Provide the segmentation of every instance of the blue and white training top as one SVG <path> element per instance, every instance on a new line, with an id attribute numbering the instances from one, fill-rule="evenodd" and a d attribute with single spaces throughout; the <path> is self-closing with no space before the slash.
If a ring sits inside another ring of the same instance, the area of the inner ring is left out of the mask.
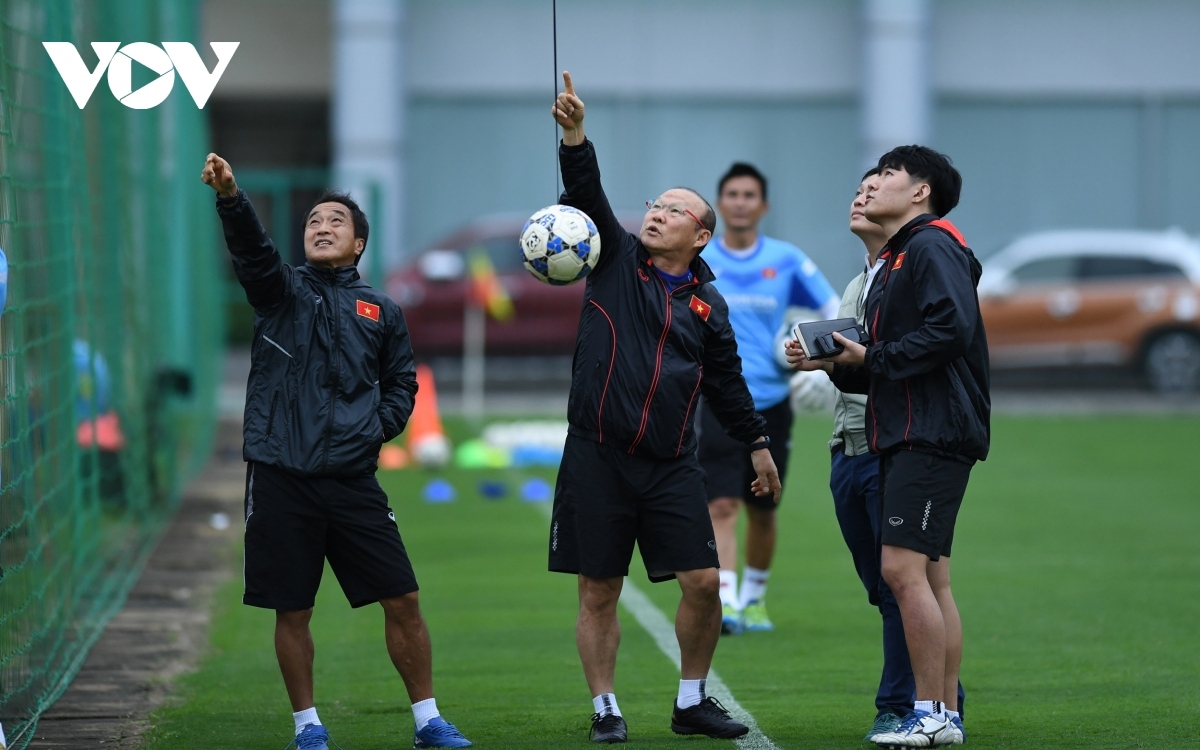
<path id="1" fill-rule="evenodd" d="M 811 308 L 824 319 L 836 318 L 841 299 L 814 263 L 796 245 L 760 235 L 756 247 L 741 251 L 726 249 L 720 239 L 714 239 L 703 256 L 717 278 L 714 283 L 728 304 L 730 322 L 734 331 L 743 365 L 743 373 L 758 412 L 776 405 L 788 398 L 788 379 L 791 372 L 781 368 L 774 355 L 775 338 L 783 323 L 788 306 Z"/>

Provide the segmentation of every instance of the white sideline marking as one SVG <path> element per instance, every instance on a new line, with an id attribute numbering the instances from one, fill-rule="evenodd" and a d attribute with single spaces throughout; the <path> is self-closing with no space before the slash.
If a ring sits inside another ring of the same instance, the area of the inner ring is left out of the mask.
<path id="1" fill-rule="evenodd" d="M 624 580 L 619 602 L 652 637 L 662 652 L 670 659 L 677 669 L 681 669 L 681 656 L 673 625 L 666 616 L 627 576 Z M 741 705 L 714 669 L 710 668 L 706 683 L 706 694 L 719 700 L 735 719 L 749 727 L 749 733 L 735 741 L 738 747 L 747 750 L 780 750 L 762 731 L 751 713 Z M 552 508 L 548 502 L 538 506 L 545 516 L 550 517 Z"/>

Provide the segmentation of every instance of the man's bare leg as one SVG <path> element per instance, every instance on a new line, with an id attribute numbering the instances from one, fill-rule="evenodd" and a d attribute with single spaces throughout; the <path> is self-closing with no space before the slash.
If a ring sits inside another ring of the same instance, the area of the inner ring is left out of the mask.
<path id="1" fill-rule="evenodd" d="M 576 640 L 587 683 L 593 697 L 614 692 L 615 667 L 620 638 L 620 628 L 617 616 L 617 605 L 623 582 L 623 577 L 596 579 L 580 575 L 578 579 L 578 590 L 580 606 L 576 627 Z"/>
<path id="2" fill-rule="evenodd" d="M 752 505 L 747 505 L 747 528 L 745 558 L 746 556 L 746 566 L 761 570 L 769 570 L 772 563 L 776 547 L 777 532 L 776 511 L 757 507 Z"/>
<path id="3" fill-rule="evenodd" d="M 274 637 L 277 658 L 294 713 L 314 707 L 313 668 L 315 649 L 309 625 L 313 610 L 309 609 L 296 611 L 276 611 L 276 625 Z"/>
<path id="4" fill-rule="evenodd" d="M 707 677 L 718 640 L 720 636 L 721 606 L 718 594 L 719 584 L 718 570 L 711 568 L 676 572 L 682 594 L 675 622 L 675 630 L 681 653 L 681 677 L 686 680 L 703 679 Z"/>
<path id="5" fill-rule="evenodd" d="M 731 497 L 723 497 L 712 500 L 708 505 L 713 526 L 720 567 L 722 570 L 737 571 L 738 555 L 736 531 L 736 525 L 738 516 L 742 503 L 741 498 Z"/>
<path id="6" fill-rule="evenodd" d="M 432 675 L 432 654 L 431 643 L 427 627 L 420 610 L 417 591 L 402 596 L 380 600 L 385 616 L 385 641 L 390 658 L 405 684 L 410 701 L 416 703 L 434 697 Z"/>
<path id="7" fill-rule="evenodd" d="M 895 596 L 899 605 L 916 685 L 916 700 L 944 701 L 946 670 L 946 656 L 947 630 L 941 609 L 928 580 L 929 558 L 922 553 L 902 547 L 884 544 L 882 548 L 881 568 L 883 577 Z"/>
<path id="8" fill-rule="evenodd" d="M 957 711 L 958 686 L 963 644 L 962 627 L 959 613 L 951 592 L 950 579 L 950 557 L 943 556 L 936 562 L 929 561 L 927 567 L 929 581 L 943 618 L 945 629 L 945 672 L 943 693 L 947 710 Z"/>

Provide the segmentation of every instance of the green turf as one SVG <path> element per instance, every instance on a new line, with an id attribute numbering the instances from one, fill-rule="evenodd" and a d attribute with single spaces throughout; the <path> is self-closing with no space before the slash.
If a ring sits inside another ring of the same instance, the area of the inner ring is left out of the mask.
<path id="1" fill-rule="evenodd" d="M 992 458 L 975 469 L 954 540 L 954 588 L 964 621 L 968 746 L 982 748 L 1195 748 L 1200 708 L 1200 524 L 1200 421 L 1193 418 L 1004 418 L 995 420 Z M 574 579 L 545 572 L 547 522 L 543 509 L 513 497 L 521 472 L 445 472 L 460 492 L 456 503 L 424 504 L 418 492 L 431 475 L 405 471 L 381 473 L 422 585 L 421 600 L 433 636 L 438 707 L 482 748 L 586 748 L 590 702 L 573 643 Z M 781 541 L 768 600 L 777 631 L 722 639 L 714 665 L 739 701 L 779 748 L 870 748 L 859 741 L 871 721 L 880 663 L 878 615 L 867 603 L 839 534 L 826 484 L 828 418 L 810 417 L 797 420 L 792 479 L 780 511 Z M 273 613 L 240 606 L 241 579 L 235 579 L 219 593 L 210 649 L 198 672 L 181 679 L 176 702 L 155 713 L 147 747 L 157 749 L 279 748 L 291 740 L 290 712 L 271 648 Z M 382 614 L 377 606 L 351 611 L 328 571 L 313 621 L 318 710 L 345 750 L 411 747 L 411 712 L 382 645 Z M 617 696 L 631 728 L 631 747 L 685 747 L 712 741 L 674 737 L 667 718 L 677 679 L 674 668 L 635 621 L 622 612 L 623 638 L 618 668 Z M 630 579 L 672 617 L 679 594 L 674 584 L 649 585 L 637 564 Z M 476 488 L 482 479 L 506 481 L 511 494 L 500 501 L 483 500 Z"/>

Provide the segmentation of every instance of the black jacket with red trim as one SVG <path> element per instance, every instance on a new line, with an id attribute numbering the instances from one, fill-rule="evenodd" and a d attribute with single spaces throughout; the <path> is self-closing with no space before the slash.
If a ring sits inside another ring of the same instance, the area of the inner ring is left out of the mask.
<path id="1" fill-rule="evenodd" d="M 866 322 L 871 338 L 862 367 L 835 366 L 831 379 L 842 392 L 868 393 L 866 432 L 872 451 L 883 454 L 900 449 L 916 450 L 970 462 L 987 458 L 990 441 L 990 405 L 988 348 L 976 290 L 982 267 L 952 223 L 927 213 L 908 223 L 890 239 L 881 256 L 886 262 L 870 289 L 866 309 Z"/>
<path id="2" fill-rule="evenodd" d="M 356 476 L 375 473 L 380 446 L 403 431 L 412 412 L 417 389 L 414 360 L 404 316 L 395 302 L 363 281 L 353 265 L 332 269 L 285 264 L 258 219 L 250 200 L 240 190 L 235 197 L 216 201 L 237 278 L 254 310 L 254 331 L 243 428 L 245 460 L 265 463 L 302 475 Z"/>
<path id="3" fill-rule="evenodd" d="M 621 227 L 602 189 L 595 151 L 589 140 L 578 146 L 560 146 L 560 164 L 565 188 L 559 202 L 583 210 L 595 223 L 602 243 L 598 263 L 587 277 L 568 407 L 569 433 L 616 447 L 629 453 L 658 458 L 671 458 L 694 451 L 697 443 L 694 427 L 697 398 L 701 393 L 730 436 L 749 444 L 765 433 L 765 420 L 756 412 L 744 379 L 726 303 L 711 282 L 716 278 L 699 255 L 689 266 L 695 280 L 670 292 L 654 268 L 651 256 L 638 238 Z"/>

